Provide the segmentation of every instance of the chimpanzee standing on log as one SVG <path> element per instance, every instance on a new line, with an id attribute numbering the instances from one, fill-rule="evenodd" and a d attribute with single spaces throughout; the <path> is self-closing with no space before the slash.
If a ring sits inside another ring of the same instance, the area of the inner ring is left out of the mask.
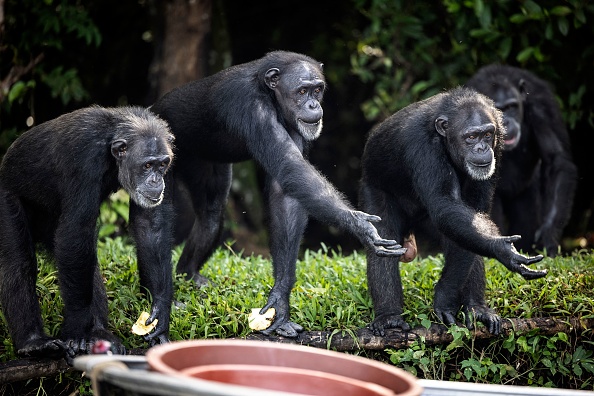
<path id="1" fill-rule="evenodd" d="M 124 354 L 124 345 L 108 329 L 108 302 L 97 260 L 97 221 L 102 201 L 119 188 L 124 188 L 130 195 L 130 225 L 136 244 L 141 284 L 148 289 L 153 301 L 148 324 L 158 318 L 158 323 L 153 333 L 144 338 L 152 342 L 168 342 L 172 291 L 171 242 L 166 236 L 171 234 L 173 216 L 171 204 L 159 207 L 164 198 L 164 175 L 173 160 L 172 145 L 173 138 L 166 123 L 146 109 L 136 107 L 106 108 L 95 106 L 75 111 L 34 127 L 21 135 L 9 148 L 0 166 L 0 302 L 17 353 L 23 355 L 60 355 L 65 353 L 67 358 L 90 351 L 95 340 L 106 340 L 112 343 L 112 351 Z M 44 334 L 40 309 L 36 294 L 37 263 L 34 246 L 41 242 L 55 257 L 64 309 L 64 317 L 59 340 Z"/>
<path id="2" fill-rule="evenodd" d="M 522 240 L 516 244 L 519 249 L 528 252 L 545 249 L 548 255 L 555 256 L 558 252 L 563 230 L 570 217 L 577 180 L 577 169 L 572 159 L 569 136 L 562 118 L 559 106 L 548 84 L 527 70 L 505 65 L 490 65 L 482 68 L 465 84 L 494 100 L 495 106 L 503 112 L 503 121 L 507 131 L 504 141 L 504 149 L 499 179 L 495 193 L 492 216 L 502 232 L 522 235 Z"/>
<path id="3" fill-rule="evenodd" d="M 321 103 L 326 86 L 321 64 L 310 57 L 292 52 L 274 51 L 257 60 L 234 66 L 206 78 L 186 84 L 168 93 L 150 108 L 168 122 L 176 138 L 176 166 L 172 169 L 176 183 L 181 183 L 191 197 L 196 218 L 176 270 L 199 282 L 199 271 L 214 249 L 220 237 L 224 209 L 231 183 L 231 163 L 253 159 L 262 167 L 266 174 L 266 204 L 268 212 L 270 247 L 273 262 L 275 282 L 262 313 L 273 307 L 276 311 L 275 321 L 264 333 L 276 332 L 282 336 L 295 337 L 302 327 L 290 321 L 289 302 L 290 292 L 295 282 L 295 266 L 302 235 L 310 215 L 323 222 L 349 231 L 374 253 L 383 256 L 400 256 L 405 250 L 394 241 L 381 239 L 371 222 L 378 222 L 379 218 L 353 209 L 334 188 L 306 159 L 311 144 L 321 133 L 323 112 Z"/>
<path id="4" fill-rule="evenodd" d="M 362 159 L 362 177 L 360 189 L 360 203 L 363 211 L 380 216 L 383 220 L 376 225 L 381 234 L 401 241 L 413 233 L 421 222 L 428 219 L 441 234 L 445 258 L 445 265 L 440 279 L 435 288 L 434 309 L 439 319 L 448 324 L 453 324 L 460 309 L 465 313 L 467 326 L 472 327 L 472 317 L 484 323 L 492 334 L 500 333 L 501 319 L 486 303 L 484 296 L 486 282 L 483 256 L 496 258 L 510 270 L 518 273 L 527 279 L 536 279 L 545 275 L 546 271 L 534 271 L 524 265 L 540 261 L 543 256 L 527 257 L 519 254 L 513 245 L 521 236 L 500 236 L 495 225 L 488 216 L 495 184 L 494 176 L 501 152 L 502 116 L 490 99 L 470 89 L 458 88 L 410 105 L 394 114 L 372 130 L 367 141 Z M 369 326 L 376 335 L 384 335 L 386 329 L 399 327 L 405 331 L 411 328 L 403 319 L 403 297 L 398 258 L 380 257 L 368 251 L 367 258 L 368 281 L 376 318 Z"/>

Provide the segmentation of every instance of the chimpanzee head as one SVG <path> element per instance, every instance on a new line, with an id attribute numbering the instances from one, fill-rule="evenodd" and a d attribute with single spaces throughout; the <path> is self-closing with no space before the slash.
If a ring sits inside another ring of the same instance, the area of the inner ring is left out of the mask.
<path id="1" fill-rule="evenodd" d="M 502 114 L 494 105 L 492 100 L 470 89 L 460 89 L 451 91 L 451 100 L 449 105 L 444 108 L 445 112 L 435 119 L 435 130 L 445 138 L 447 150 L 452 160 L 459 169 L 464 170 L 473 180 L 487 180 L 494 174 L 496 163 L 495 151 L 503 133 Z"/>
<path id="2" fill-rule="evenodd" d="M 516 87 L 510 82 L 505 80 L 498 83 L 492 83 L 490 92 L 482 92 L 486 95 L 493 99 L 496 107 L 502 111 L 503 115 L 503 123 L 506 129 L 504 137 L 504 150 L 513 150 L 519 143 L 521 135 L 521 126 L 523 119 L 523 112 L 524 102 L 526 98 L 525 84 L 524 80 L 520 80 Z"/>
<path id="3" fill-rule="evenodd" d="M 321 134 L 323 111 L 321 104 L 325 88 L 325 81 L 322 71 L 322 65 L 310 59 L 303 58 L 290 63 L 281 68 L 274 67 L 267 70 L 264 76 L 266 85 L 273 90 L 277 104 L 280 108 L 284 120 L 288 126 L 295 129 L 308 141 L 313 141 Z"/>
<path id="4" fill-rule="evenodd" d="M 131 199 L 142 208 L 150 208 L 158 205 L 162 202 L 165 185 L 163 178 L 173 159 L 172 144 L 174 139 L 166 122 L 147 110 L 125 117 L 123 122 L 118 125 L 116 136 L 111 144 L 111 153 L 116 158 L 118 167 L 118 179 L 121 185 L 129 194 Z"/>
<path id="5" fill-rule="evenodd" d="M 527 98 L 527 92 L 526 81 L 521 78 L 513 80 L 511 76 L 507 76 L 510 72 L 502 66 L 498 65 L 491 65 L 482 69 L 466 83 L 467 85 L 490 98 L 494 101 L 496 107 L 502 111 L 503 115 L 503 124 L 506 130 L 503 138 L 504 142 L 503 149 L 507 151 L 512 150 L 518 145 L 521 137 L 521 127 L 524 115 L 524 105 Z"/>

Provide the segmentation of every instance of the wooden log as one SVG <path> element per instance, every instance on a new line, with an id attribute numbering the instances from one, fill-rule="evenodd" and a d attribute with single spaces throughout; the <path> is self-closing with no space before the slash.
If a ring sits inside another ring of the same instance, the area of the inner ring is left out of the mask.
<path id="1" fill-rule="evenodd" d="M 295 339 L 271 335 L 267 336 L 257 333 L 247 335 L 247 339 L 261 340 L 299 344 L 323 348 L 328 348 L 339 351 L 346 352 L 360 350 L 383 350 L 387 348 L 400 349 L 406 348 L 422 337 L 427 345 L 445 344 L 453 341 L 453 336 L 448 333 L 448 327 L 434 323 L 428 328 L 418 327 L 406 332 L 396 329 L 388 329 L 384 337 L 376 336 L 366 327 L 353 332 L 341 332 L 315 331 L 303 332 Z M 540 335 L 552 335 L 561 332 L 570 334 L 579 331 L 594 328 L 594 319 L 566 318 L 548 318 L 510 319 L 503 319 L 501 335 L 509 335 L 512 331 L 518 334 L 523 334 L 538 328 Z M 475 339 L 483 339 L 494 338 L 482 325 L 472 332 Z"/>
<path id="2" fill-rule="evenodd" d="M 306 345 L 321 348 L 328 348 L 343 352 L 353 352 L 359 350 L 383 350 L 387 348 L 400 349 L 406 348 L 422 337 L 427 345 L 447 344 L 453 340 L 453 336 L 449 334 L 446 326 L 434 323 L 429 328 L 417 327 L 408 332 L 392 329 L 386 331 L 386 335 L 382 337 L 373 335 L 369 329 L 365 328 L 354 331 L 308 331 L 300 333 L 298 337 L 294 339 L 274 335 L 266 336 L 260 333 L 249 334 L 245 339 Z M 523 334 L 537 329 L 540 335 L 554 335 L 560 332 L 571 334 L 577 334 L 581 331 L 594 328 L 594 319 L 566 318 L 549 318 L 511 319 L 504 319 L 502 326 L 502 335 L 508 335 L 512 332 Z M 72 369 L 64 359 L 43 359 L 27 358 L 0 363 L 0 384 L 27 380 L 35 378 L 52 376 Z M 482 326 L 472 332 L 475 339 L 488 339 L 494 337 Z M 127 353 L 137 355 L 143 355 L 146 350 L 136 349 Z"/>

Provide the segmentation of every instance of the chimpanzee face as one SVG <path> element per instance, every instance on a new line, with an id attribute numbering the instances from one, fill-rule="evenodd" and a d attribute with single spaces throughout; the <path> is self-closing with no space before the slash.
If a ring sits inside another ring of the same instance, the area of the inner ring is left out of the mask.
<path id="1" fill-rule="evenodd" d="M 488 93 L 488 96 L 493 99 L 497 108 L 503 112 L 503 124 L 506 130 L 504 137 L 504 150 L 508 151 L 514 149 L 519 143 L 521 135 L 521 126 L 523 118 L 523 104 L 524 98 L 522 90 L 523 88 L 523 81 L 521 81 L 518 89 L 510 84 L 503 84 L 492 87 L 493 91 Z"/>
<path id="2" fill-rule="evenodd" d="M 173 156 L 171 145 L 173 139 L 172 135 L 145 135 L 139 134 L 131 137 L 128 141 L 124 139 L 118 139 L 113 142 L 111 147 L 112 153 L 118 161 L 119 170 L 118 177 L 121 185 L 129 194 L 131 199 L 141 207 L 146 208 L 155 207 L 162 202 L 165 185 L 163 177 L 172 162 Z"/>
<path id="3" fill-rule="evenodd" d="M 298 130 L 301 135 L 308 141 L 315 140 L 321 134 L 323 111 L 321 104 L 325 88 L 325 81 L 319 65 L 315 65 L 305 61 L 293 64 L 287 70 L 281 71 L 276 68 L 269 69 L 265 76 L 267 85 L 275 91 L 275 97 L 281 108 L 283 118 L 288 125 Z"/>
<path id="4" fill-rule="evenodd" d="M 449 117 L 445 115 L 439 116 L 435 121 L 435 127 L 438 133 L 446 138 L 447 149 L 452 159 L 459 169 L 464 170 L 473 180 L 487 180 L 494 174 L 496 162 L 494 148 L 497 143 L 497 128 L 501 127 L 501 113 L 493 107 L 485 109 L 481 103 L 475 106 L 465 106 Z"/>

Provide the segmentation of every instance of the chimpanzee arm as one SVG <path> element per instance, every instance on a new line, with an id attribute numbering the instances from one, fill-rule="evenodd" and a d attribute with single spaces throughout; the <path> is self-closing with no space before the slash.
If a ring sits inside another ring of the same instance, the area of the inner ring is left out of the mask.
<path id="1" fill-rule="evenodd" d="M 335 189 L 304 157 L 285 129 L 275 120 L 261 120 L 261 124 L 269 127 L 264 130 L 257 131 L 262 136 L 254 136 L 248 144 L 254 158 L 272 178 L 279 183 L 284 193 L 300 202 L 308 213 L 320 221 L 347 230 L 356 236 L 364 245 L 373 249 L 379 256 L 400 256 L 406 251 L 393 240 L 381 239 L 372 223 L 382 220 L 378 217 L 354 210 Z"/>
<path id="2" fill-rule="evenodd" d="M 138 265 L 141 285 L 148 290 L 152 298 L 152 304 L 150 316 L 146 322 L 146 326 L 158 318 L 158 322 L 153 332 L 144 338 L 152 344 L 169 342 L 169 330 L 170 316 L 173 292 L 172 279 L 171 249 L 173 209 L 171 199 L 166 196 L 161 205 L 151 208 L 141 208 L 132 201 L 130 203 L 130 225 L 137 249 Z"/>
<path id="3" fill-rule="evenodd" d="M 541 186 L 543 190 L 543 209 L 542 224 L 536 232 L 535 239 L 541 242 L 544 247 L 556 250 L 564 227 L 569 220 L 577 181 L 577 169 L 572 160 L 569 145 L 569 140 L 565 130 L 561 125 L 561 120 L 553 120 L 530 125 L 539 125 L 538 130 L 535 134 L 542 161 L 541 170 Z"/>
<path id="4" fill-rule="evenodd" d="M 524 256 L 518 253 L 512 243 L 521 238 L 517 236 L 500 236 L 497 227 L 486 214 L 477 212 L 462 200 L 460 184 L 455 171 L 449 166 L 433 166 L 429 165 L 416 167 L 413 171 L 413 183 L 418 194 L 432 221 L 443 234 L 464 248 L 477 254 L 497 259 L 510 270 L 518 273 L 528 280 L 546 276 L 546 270 L 542 271 L 532 270 L 525 266 L 542 260 L 542 256 L 530 257 Z"/>

